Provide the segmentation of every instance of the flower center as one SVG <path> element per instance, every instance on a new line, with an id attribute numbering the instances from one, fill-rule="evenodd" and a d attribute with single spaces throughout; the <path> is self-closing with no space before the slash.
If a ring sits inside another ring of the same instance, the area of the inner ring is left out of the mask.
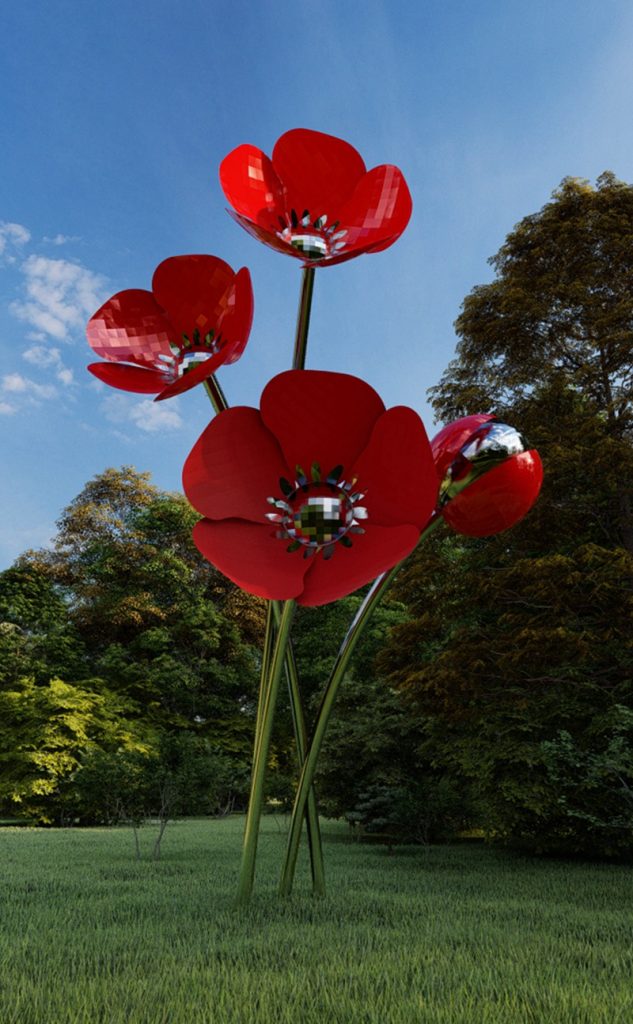
<path id="1" fill-rule="evenodd" d="M 356 480 L 349 481 L 342 480 L 343 466 L 338 466 L 322 480 L 319 466 L 313 463 L 310 482 L 301 467 L 297 466 L 297 478 L 292 484 L 284 478 L 280 478 L 280 487 L 285 498 L 268 497 L 268 502 L 277 510 L 265 516 L 278 526 L 276 538 L 291 541 L 286 550 L 291 552 L 302 549 L 305 558 L 322 550 L 326 559 L 332 556 L 336 543 L 340 541 L 345 548 L 353 545 L 349 534 L 361 534 L 365 532 L 358 522 L 367 518 L 367 510 L 357 503 L 365 496 L 356 489 Z"/>
<path id="2" fill-rule="evenodd" d="M 327 259 L 339 254 L 346 246 L 345 237 L 348 232 L 344 229 L 338 230 L 340 222 L 336 221 L 328 227 L 328 217 L 324 213 L 314 219 L 306 209 L 300 218 L 294 209 L 285 218 L 279 217 L 281 230 L 276 230 L 277 237 L 299 251 L 308 259 Z"/>
<path id="3" fill-rule="evenodd" d="M 194 328 L 191 339 L 187 334 L 183 334 L 181 343 L 170 342 L 171 356 L 160 354 L 156 364 L 159 369 L 168 371 L 174 380 L 185 374 L 201 362 L 218 353 L 224 344 L 222 336 L 211 330 L 203 338 L 198 328 Z"/>

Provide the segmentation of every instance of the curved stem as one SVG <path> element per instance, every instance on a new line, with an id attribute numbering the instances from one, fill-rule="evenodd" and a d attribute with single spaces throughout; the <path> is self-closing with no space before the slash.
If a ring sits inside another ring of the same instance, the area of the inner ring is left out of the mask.
<path id="1" fill-rule="evenodd" d="M 293 361 L 293 369 L 305 369 L 305 364 L 311 308 L 315 274 L 315 268 L 308 266 L 303 268 L 301 289 L 298 313 Z"/>
<path id="2" fill-rule="evenodd" d="M 238 903 L 245 903 L 249 900 L 253 886 L 260 819 L 263 805 L 265 777 L 270 748 L 275 707 L 290 633 L 290 629 L 296 605 L 294 599 L 284 603 L 270 667 L 270 672 L 261 720 L 259 743 L 256 747 L 248 810 L 246 819 L 241 866 L 238 887 Z"/>
<path id="3" fill-rule="evenodd" d="M 314 786 L 310 786 L 305 813 L 309 850 L 313 891 L 315 895 L 324 896 L 326 890 L 324 864 L 318 810 Z M 305 758 L 308 739 L 297 669 L 291 642 L 288 643 L 285 667 L 291 706 L 295 739 L 299 764 L 302 769 Z M 271 602 L 278 626 L 281 613 L 278 602 Z"/>
<path id="4" fill-rule="evenodd" d="M 254 743 L 252 772 L 254 777 L 256 765 L 258 761 L 262 720 L 267 697 L 275 623 L 278 629 L 282 613 L 280 603 L 270 601 L 268 607 L 262 662 Z M 312 786 L 307 803 L 306 820 L 313 886 L 315 895 L 325 895 L 325 881 L 323 855 L 316 797 Z M 286 654 L 286 671 L 299 765 L 303 765 L 307 743 L 307 733 L 301 698 L 297 669 L 292 648 L 289 642 Z M 216 377 L 212 375 L 203 385 L 217 414 L 228 409 L 229 405 Z M 303 321 L 302 350 L 305 357 L 312 286 L 310 286 L 307 308 L 307 317 Z M 301 324 L 301 311 L 304 306 L 304 294 L 306 278 L 304 275 L 298 331 Z"/>
<path id="5" fill-rule="evenodd" d="M 388 572 L 384 573 L 375 580 L 354 618 L 342 643 L 328 680 L 316 721 L 314 731 L 303 767 L 296 795 L 288 838 L 286 855 L 280 883 L 280 894 L 289 895 L 292 889 L 300 840 L 302 823 L 308 794 L 313 784 L 315 771 L 323 740 L 339 687 L 353 652 L 374 610 L 404 563 L 401 562 Z M 418 545 L 444 520 L 439 515 L 432 518 L 422 533 Z"/>

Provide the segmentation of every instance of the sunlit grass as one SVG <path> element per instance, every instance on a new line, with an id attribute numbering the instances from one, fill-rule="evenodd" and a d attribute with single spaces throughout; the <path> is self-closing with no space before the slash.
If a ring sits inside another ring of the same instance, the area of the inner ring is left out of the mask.
<path id="1" fill-rule="evenodd" d="M 242 827 L 240 818 L 169 825 L 160 862 L 135 862 L 132 835 L 126 830 L 0 830 L 0 862 L 2 874 L 0 952 L 0 1022 L 6 1024 L 295 1024 L 629 1024 L 633 1019 L 633 875 L 628 867 L 528 860 L 477 846 L 389 850 L 346 843 L 343 826 L 325 825 L 329 897 L 316 902 L 310 895 L 304 862 L 297 895 L 282 903 L 274 895 L 284 839 L 281 819 L 265 818 L 255 899 L 248 909 L 237 911 L 233 904 Z M 149 829 L 143 837 L 147 852 L 151 847 Z"/>

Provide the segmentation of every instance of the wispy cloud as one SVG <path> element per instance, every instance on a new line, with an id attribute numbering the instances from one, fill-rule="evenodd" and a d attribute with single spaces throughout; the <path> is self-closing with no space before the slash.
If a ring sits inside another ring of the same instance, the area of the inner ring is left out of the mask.
<path id="1" fill-rule="evenodd" d="M 47 385 L 39 384 L 24 376 L 18 373 L 12 373 L 3 376 L 0 382 L 0 391 L 5 394 L 18 395 L 38 399 L 48 399 L 53 398 L 56 394 L 56 388 L 52 385 Z"/>
<path id="2" fill-rule="evenodd" d="M 22 225 L 15 223 L 0 221 L 0 258 L 4 262 L 11 263 L 15 263 L 17 258 L 16 251 L 20 250 L 22 246 L 29 242 L 31 235 L 28 229 Z"/>
<path id="3" fill-rule="evenodd" d="M 55 246 L 59 246 L 70 243 L 80 241 L 80 236 L 70 236 L 59 233 L 52 237 L 45 236 L 42 240 L 45 243 L 50 244 Z"/>
<path id="4" fill-rule="evenodd" d="M 154 433 L 179 429 L 184 425 L 174 398 L 167 403 L 157 403 L 147 399 L 140 401 L 132 396 L 113 394 L 106 397 L 102 403 L 101 408 L 105 416 L 110 422 L 119 426 L 130 424 L 147 433 Z"/>
<path id="5" fill-rule="evenodd" d="M 39 331 L 58 340 L 66 340 L 71 333 L 82 328 L 86 320 L 103 301 L 106 279 L 76 262 L 35 255 L 31 255 L 22 263 L 21 270 L 25 278 L 25 301 L 15 301 L 10 307 L 13 314 Z"/>
<path id="6" fill-rule="evenodd" d="M 0 415 L 13 415 L 17 411 L 16 407 L 5 401 L 0 400 Z"/>
<path id="7" fill-rule="evenodd" d="M 23 357 L 26 361 L 40 369 L 47 369 L 52 370 L 58 380 L 63 384 L 67 386 L 71 385 L 74 381 L 73 371 L 64 365 L 59 348 L 40 345 L 33 345 L 22 353 Z"/>

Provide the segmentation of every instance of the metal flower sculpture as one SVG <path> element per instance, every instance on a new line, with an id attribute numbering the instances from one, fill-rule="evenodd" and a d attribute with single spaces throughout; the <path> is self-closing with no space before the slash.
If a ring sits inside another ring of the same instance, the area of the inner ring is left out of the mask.
<path id="1" fill-rule="evenodd" d="M 334 265 L 366 252 L 375 252 L 388 248 L 405 230 L 412 212 L 411 196 L 402 172 L 393 165 L 379 165 L 368 172 L 360 154 L 349 143 L 329 135 L 305 129 L 294 129 L 281 136 L 274 147 L 271 159 L 254 145 L 241 145 L 227 155 L 220 166 L 220 182 L 236 221 L 255 237 L 277 251 L 291 255 L 313 266 Z"/>
<path id="2" fill-rule="evenodd" d="M 458 532 L 472 537 L 488 537 L 512 527 L 526 515 L 538 497 L 543 475 L 541 460 L 536 450 L 530 449 L 522 435 L 514 428 L 497 420 L 494 416 L 480 414 L 462 418 L 445 426 L 433 440 L 431 445 L 440 482 L 439 510 L 447 523 Z"/>
<path id="3" fill-rule="evenodd" d="M 184 490 L 193 506 L 206 517 L 194 529 L 194 541 L 203 555 L 232 580 L 251 593 L 274 600 L 296 599 L 300 605 L 320 605 L 347 595 L 402 560 L 413 548 L 437 501 L 437 484 L 431 450 L 422 421 L 411 408 L 397 407 L 387 410 L 375 390 L 355 376 L 324 371 L 290 370 L 272 379 L 262 393 L 260 410 L 240 406 L 220 413 L 207 427 L 186 462 L 183 475 Z"/>
<path id="4" fill-rule="evenodd" d="M 248 339 L 254 309 L 249 275 L 245 267 L 236 274 L 216 256 L 180 256 L 163 261 L 154 274 L 151 291 L 128 290 L 111 297 L 88 322 L 88 341 L 104 361 L 88 367 L 93 374 L 112 386 L 166 398 L 203 383 L 217 413 L 186 459 L 182 480 L 189 500 L 203 517 L 194 528 L 194 542 L 209 561 L 243 589 L 269 600 L 254 742 L 253 765 L 238 889 L 239 902 L 247 902 L 253 889 L 258 835 L 275 712 L 282 675 L 287 679 L 300 769 L 279 892 L 290 894 L 305 819 L 315 895 L 326 892 L 314 780 L 319 754 L 338 691 L 359 638 L 402 563 L 426 536 L 445 522 L 462 533 L 481 538 L 508 528 L 524 516 L 538 496 L 542 474 L 540 459 L 516 430 L 488 415 L 470 416 L 444 427 L 430 445 L 418 414 L 403 405 L 387 409 L 374 389 L 354 375 L 304 369 L 315 268 L 341 263 L 363 253 L 385 250 L 404 232 L 412 211 L 411 197 L 402 173 L 390 164 L 368 171 L 358 152 L 345 141 L 319 132 L 299 128 L 281 135 L 270 159 L 253 145 L 240 145 L 221 162 L 220 180 L 236 221 L 257 239 L 303 262 L 299 310 L 291 369 L 271 379 L 264 389 L 259 409 L 229 405 L 214 375 L 216 368 L 239 358 Z M 296 605 L 317 606 L 341 598 L 371 581 L 335 658 L 308 741 L 299 676 L 290 639 Z"/>
<path id="5" fill-rule="evenodd" d="M 222 260 L 212 255 L 186 255 L 168 258 L 158 266 L 153 276 L 152 291 L 132 289 L 116 293 L 91 318 L 87 327 L 88 341 L 95 353 L 109 361 L 88 365 L 89 371 L 107 384 L 127 391 L 156 394 L 156 400 L 161 400 L 181 393 L 208 379 L 222 364 L 235 362 L 243 352 L 249 336 L 253 314 L 253 296 L 249 271 L 245 267 L 236 273 Z"/>

